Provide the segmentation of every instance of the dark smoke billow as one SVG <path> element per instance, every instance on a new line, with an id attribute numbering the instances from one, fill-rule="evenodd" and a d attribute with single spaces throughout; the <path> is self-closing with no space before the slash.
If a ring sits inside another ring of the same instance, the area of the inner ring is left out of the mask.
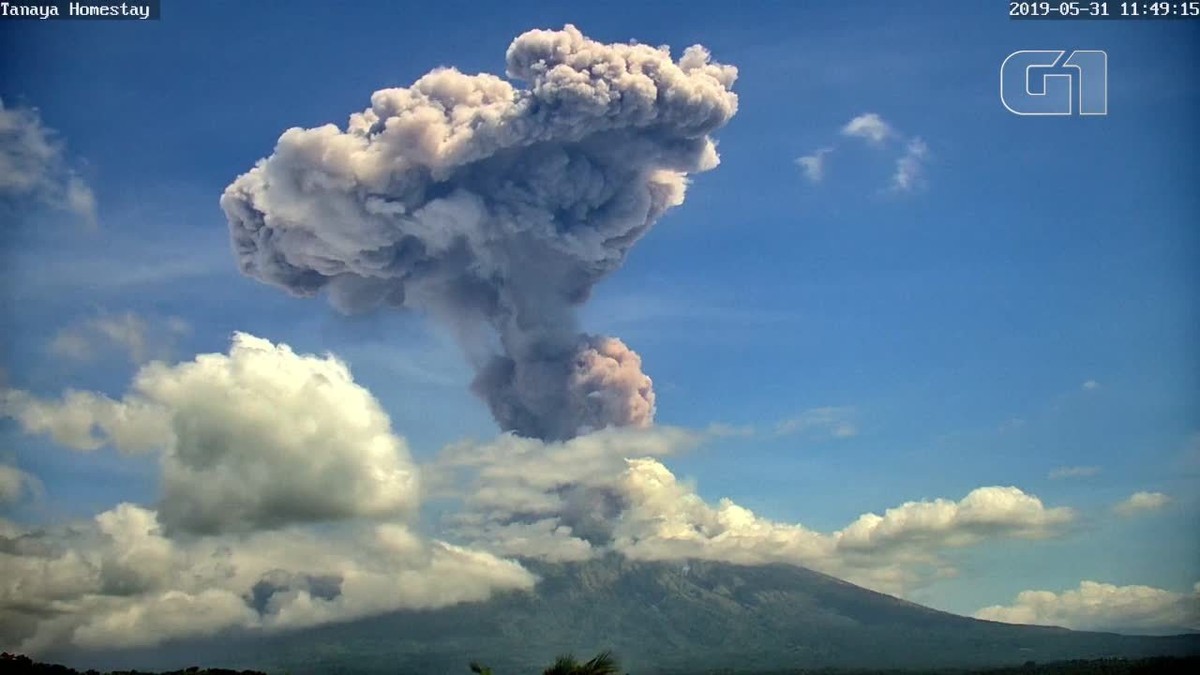
<path id="1" fill-rule="evenodd" d="M 284 131 L 271 155 L 231 183 L 221 198 L 241 271 L 297 295 L 310 296 L 324 290 L 337 308 L 355 313 L 385 306 L 422 310 L 451 326 L 469 349 L 477 348 L 483 335 L 492 343 L 489 356 L 479 360 L 473 390 L 486 401 L 502 429 L 554 441 L 606 426 L 647 426 L 654 417 L 654 392 L 637 355 L 618 339 L 580 334 L 574 312 L 598 281 L 621 265 L 630 249 L 666 210 L 683 202 L 688 174 L 713 169 L 719 161 L 711 135 L 736 113 L 735 68 L 711 62 L 707 50 L 693 45 L 675 62 L 666 48 L 594 42 L 569 25 L 560 31 L 530 31 L 515 39 L 507 51 L 507 77 L 527 83 L 523 89 L 490 74 L 466 75 L 452 69 L 434 69 L 410 87 L 375 91 L 369 109 L 351 116 L 345 132 L 332 125 Z"/>

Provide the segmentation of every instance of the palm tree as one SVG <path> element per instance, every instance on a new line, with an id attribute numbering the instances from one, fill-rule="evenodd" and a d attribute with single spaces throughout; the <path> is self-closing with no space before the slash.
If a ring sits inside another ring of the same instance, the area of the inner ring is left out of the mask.
<path id="1" fill-rule="evenodd" d="M 568 655 L 559 656 L 551 667 L 543 671 L 543 675 L 574 675 L 579 672 L 580 664 L 573 656 L 568 654 Z"/>
<path id="2" fill-rule="evenodd" d="M 560 656 L 551 667 L 543 671 L 543 675 L 617 675 L 619 671 L 618 663 L 610 651 L 604 651 L 585 663 L 581 664 L 571 655 Z"/>

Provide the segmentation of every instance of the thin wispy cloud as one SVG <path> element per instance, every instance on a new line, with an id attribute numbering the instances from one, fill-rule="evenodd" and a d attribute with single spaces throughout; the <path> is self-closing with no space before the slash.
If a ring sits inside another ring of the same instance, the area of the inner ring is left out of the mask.
<path id="1" fill-rule="evenodd" d="M 1181 451 L 1177 454 L 1176 465 L 1189 472 L 1200 470 L 1200 433 L 1194 433 L 1185 443 Z"/>
<path id="2" fill-rule="evenodd" d="M 1048 474 L 1048 478 L 1055 480 L 1075 478 L 1081 478 L 1094 476 L 1100 473 L 1101 469 L 1097 466 L 1062 466 L 1051 470 Z"/>
<path id="3" fill-rule="evenodd" d="M 819 183 L 824 179 L 826 157 L 833 152 L 833 147 L 824 147 L 815 151 L 811 154 L 797 158 L 796 162 L 802 169 L 807 179 L 814 183 Z"/>
<path id="4" fill-rule="evenodd" d="M 753 426 L 749 425 L 735 425 L 724 423 L 711 423 L 705 430 L 706 435 L 713 438 L 749 438 L 754 436 L 756 432 Z"/>
<path id="5" fill-rule="evenodd" d="M 7 201 L 18 207 L 31 204 L 44 206 L 74 214 L 89 224 L 96 223 L 96 199 L 90 187 L 68 164 L 64 145 L 42 121 L 39 111 L 35 108 L 7 107 L 0 99 L 0 201 Z"/>
<path id="6" fill-rule="evenodd" d="M 90 294 L 105 296 L 115 305 L 127 294 L 165 293 L 185 285 L 210 284 L 229 280 L 240 281 L 235 264 L 231 263 L 220 238 L 201 235 L 182 242 L 135 233 L 111 229 L 104 232 L 105 256 L 95 256 L 94 250 L 83 244 L 71 244 L 52 257 L 33 255 L 23 251 L 14 251 L 10 293 L 23 302 L 39 302 L 43 297 L 71 293 L 85 287 Z"/>
<path id="7" fill-rule="evenodd" d="M 926 185 L 925 169 L 930 153 L 929 145 L 919 136 L 908 137 L 877 113 L 864 113 L 853 118 L 840 128 L 839 133 L 842 137 L 861 140 L 873 147 L 880 150 L 895 146 L 894 140 L 900 142 L 904 148 L 894 161 L 894 169 L 889 179 L 888 191 L 894 193 L 911 193 Z M 795 160 L 810 183 L 816 184 L 824 181 L 829 156 L 839 147 L 833 142 Z"/>
<path id="8" fill-rule="evenodd" d="M 123 352 L 133 364 L 140 365 L 151 360 L 169 358 L 176 340 L 190 330 L 188 324 L 177 316 L 164 319 L 148 318 L 133 312 L 125 312 L 117 314 L 105 314 L 81 320 L 61 329 L 49 343 L 48 350 L 56 357 L 81 362 L 91 362 L 113 351 Z"/>
<path id="9" fill-rule="evenodd" d="M 998 431 L 1002 432 L 1012 432 L 1023 428 L 1027 425 L 1027 421 L 1025 419 L 1018 417 L 1013 417 L 1002 422 L 998 427 Z"/>
<path id="10" fill-rule="evenodd" d="M 891 180 L 891 186 L 894 191 L 901 192 L 910 192 L 924 185 L 924 164 L 929 152 L 926 144 L 921 138 L 913 138 L 907 143 L 905 152 L 896 162 L 896 167 Z"/>
<path id="11" fill-rule="evenodd" d="M 358 367 L 366 367 L 390 373 L 400 382 L 407 384 L 434 387 L 459 387 L 471 378 L 470 371 L 450 347 L 442 343 L 431 343 L 416 345 L 397 345 L 382 343 L 368 343 L 340 349 L 339 353 Z"/>
<path id="12" fill-rule="evenodd" d="M 835 438 L 848 438 L 858 435 L 858 430 L 853 420 L 855 412 L 852 407 L 839 407 L 829 406 L 807 410 L 793 417 L 780 421 L 776 426 L 773 433 L 777 436 L 787 436 L 801 434 L 820 435 Z"/>
<path id="13" fill-rule="evenodd" d="M 1100 383 L 1093 379 L 1089 379 L 1082 384 L 1081 388 L 1086 391 L 1093 391 L 1097 390 L 1101 387 Z"/>

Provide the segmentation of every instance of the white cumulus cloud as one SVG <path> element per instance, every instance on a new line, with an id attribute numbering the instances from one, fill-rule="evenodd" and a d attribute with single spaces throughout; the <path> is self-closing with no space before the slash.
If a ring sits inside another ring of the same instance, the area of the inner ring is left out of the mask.
<path id="1" fill-rule="evenodd" d="M 346 365 L 333 356 L 298 354 L 287 346 L 239 332 L 227 354 L 202 354 L 176 366 L 156 361 L 139 369 L 128 392 L 118 400 L 94 392 L 68 392 L 59 400 L 41 400 L 23 391 L 5 391 L 4 408 L 27 432 L 47 433 L 66 446 L 84 451 L 108 444 L 126 452 L 155 452 L 160 460 L 161 497 L 154 508 L 124 502 L 86 522 L 58 528 L 28 529 L 0 520 L 0 642 L 34 654 L 65 647 L 110 648 L 149 646 L 174 638 L 211 636 L 230 629 L 282 630 L 356 618 L 401 609 L 423 609 L 486 599 L 498 589 L 530 589 L 536 579 L 517 563 L 417 534 L 409 524 L 419 504 L 418 469 L 375 397 L 354 381 Z M 0 491 L 10 492 L 9 472 L 0 472 Z"/>
<path id="2" fill-rule="evenodd" d="M 1134 493 L 1114 506 L 1114 512 L 1125 517 L 1131 517 L 1159 510 L 1163 508 L 1170 503 L 1170 499 L 1165 493 L 1140 491 Z"/>
<path id="3" fill-rule="evenodd" d="M 1058 593 L 1042 590 L 1023 590 L 1011 605 L 986 607 L 975 613 L 976 618 L 1019 624 L 1053 625 L 1082 630 L 1095 630 L 1134 633 L 1172 633 L 1200 630 L 1200 582 L 1195 585 L 1191 593 L 1181 593 L 1140 585 L 1119 586 L 1091 581 L 1082 581 L 1079 587 Z"/>
<path id="4" fill-rule="evenodd" d="M 372 394 L 354 382 L 347 366 L 332 356 L 298 355 L 287 346 L 241 333 L 235 334 L 229 354 L 203 354 L 177 366 L 154 361 L 137 372 L 130 391 L 118 401 L 93 392 L 68 392 L 60 401 L 43 401 L 19 391 L 6 392 L 4 408 L 27 432 L 48 433 L 60 444 L 86 450 L 110 444 L 126 452 L 160 451 L 163 489 L 158 511 L 165 527 L 205 533 L 275 527 L 292 523 L 366 516 L 398 515 L 412 511 L 418 499 L 416 470 L 411 462 L 405 441 L 392 432 L 389 418 Z"/>
<path id="5" fill-rule="evenodd" d="M 908 502 L 880 514 L 866 513 L 841 530 L 825 533 L 797 524 L 775 522 L 757 515 L 729 499 L 721 499 L 715 507 L 706 503 L 689 487 L 678 482 L 666 467 L 654 460 L 632 460 L 623 480 L 632 505 L 617 526 L 617 548 L 631 557 L 651 559 L 704 558 L 748 564 L 782 562 L 807 566 L 883 591 L 900 593 L 930 577 L 946 573 L 949 567 L 940 557 L 946 550 L 970 546 L 992 538 L 1042 538 L 1056 534 L 1075 517 L 1068 508 L 1046 508 L 1040 500 L 1013 487 L 978 487 L 960 501 L 942 499 Z"/>
<path id="6" fill-rule="evenodd" d="M 227 629 L 252 628 L 271 631 L 345 620 L 400 609 L 423 609 L 485 599 L 498 589 L 531 589 L 535 578 L 517 564 L 483 553 L 421 538 L 400 523 L 360 523 L 317 531 L 310 526 L 235 535 L 171 538 L 166 534 L 156 511 L 124 503 L 88 523 L 53 531 L 6 532 L 0 540 L 0 567 L 5 570 L 0 586 L 0 640 L 32 655 L 59 647 L 110 648 L 149 646 L 172 638 L 208 636 Z"/>
<path id="7" fill-rule="evenodd" d="M 893 136 L 895 132 L 891 126 L 879 115 L 875 113 L 865 113 L 852 119 L 842 128 L 841 133 L 846 136 L 860 138 L 879 144 Z"/>

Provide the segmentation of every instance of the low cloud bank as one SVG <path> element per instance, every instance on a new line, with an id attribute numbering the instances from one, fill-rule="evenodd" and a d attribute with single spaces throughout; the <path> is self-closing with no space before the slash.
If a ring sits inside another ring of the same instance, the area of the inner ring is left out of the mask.
<path id="1" fill-rule="evenodd" d="M 653 560 L 698 558 L 748 564 L 783 562 L 815 568 L 875 589 L 898 593 L 933 578 L 955 573 L 942 554 L 997 538 L 1035 539 L 1057 536 L 1076 518 L 1072 509 L 1046 506 L 1040 500 L 1014 487 L 978 487 L 959 500 L 938 499 L 906 502 L 881 514 L 866 513 L 840 530 L 822 533 L 798 523 L 783 523 L 764 518 L 726 498 L 712 504 L 701 498 L 693 487 L 681 481 L 658 459 L 679 451 L 698 438 L 672 429 L 607 431 L 557 443 L 507 437 L 483 446 L 459 446 L 446 451 L 435 466 L 439 472 L 456 472 L 467 485 L 462 511 L 448 518 L 452 532 L 475 546 L 504 555 L 534 556 L 552 560 L 582 560 L 614 550 L 631 558 Z"/>
<path id="2" fill-rule="evenodd" d="M 1163 634 L 1200 631 L 1200 582 L 1194 586 L 1191 593 L 1181 593 L 1140 585 L 1119 586 L 1085 580 L 1076 588 L 1057 593 L 1044 590 L 1023 590 L 1010 606 L 987 606 L 974 614 L 976 618 L 1019 624 L 1053 625 L 1082 630 L 1114 631 L 1128 633 Z"/>

